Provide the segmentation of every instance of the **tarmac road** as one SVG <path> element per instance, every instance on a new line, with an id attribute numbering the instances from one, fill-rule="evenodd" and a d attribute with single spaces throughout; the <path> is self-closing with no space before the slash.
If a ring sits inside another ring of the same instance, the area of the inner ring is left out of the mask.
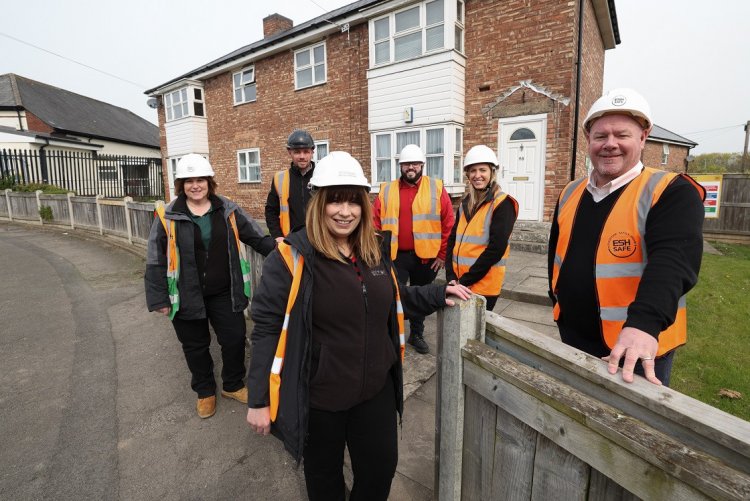
<path id="1" fill-rule="evenodd" d="M 194 411 L 195 396 L 189 386 L 189 375 L 175 334 L 166 316 L 146 312 L 142 278 L 144 259 L 93 236 L 81 236 L 0 222 L 0 442 L 0 500 L 91 500 L 306 499 L 302 474 L 276 438 L 255 436 L 245 424 L 245 407 L 237 402 L 219 398 L 217 414 L 208 420 L 199 419 Z M 214 356 L 219 374 L 221 361 L 216 350 Z"/>

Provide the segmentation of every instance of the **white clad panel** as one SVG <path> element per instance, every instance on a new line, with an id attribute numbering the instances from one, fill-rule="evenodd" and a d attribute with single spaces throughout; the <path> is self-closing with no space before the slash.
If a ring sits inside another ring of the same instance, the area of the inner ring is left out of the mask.
<path id="1" fill-rule="evenodd" d="M 167 148 L 167 156 L 172 157 L 194 152 L 207 153 L 208 151 L 207 120 L 200 118 L 187 118 L 180 120 L 166 123 L 165 125 Z"/>

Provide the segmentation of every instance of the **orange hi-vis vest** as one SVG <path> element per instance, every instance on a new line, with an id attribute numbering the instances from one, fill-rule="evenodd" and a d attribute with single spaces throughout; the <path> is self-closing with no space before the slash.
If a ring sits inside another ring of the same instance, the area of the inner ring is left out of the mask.
<path id="1" fill-rule="evenodd" d="M 423 259 L 431 259 L 436 258 L 440 249 L 442 236 L 441 217 L 441 199 L 443 188 L 443 182 L 423 175 L 412 208 L 412 227 L 415 251 L 416 255 Z M 391 232 L 391 260 L 396 259 L 398 248 L 399 216 L 400 206 L 399 179 L 388 183 L 381 183 L 379 196 L 381 211 L 381 228 Z"/>
<path id="2" fill-rule="evenodd" d="M 655 205 L 666 188 L 680 175 L 651 168 L 644 168 L 640 174 L 626 186 L 611 211 L 603 227 L 596 250 L 595 285 L 603 337 L 608 347 L 613 348 L 627 318 L 628 307 L 635 299 L 642 274 L 648 262 L 648 255 L 644 238 L 646 222 L 650 209 Z M 552 276 L 552 291 L 557 296 L 557 281 L 568 248 L 577 210 L 587 185 L 587 178 L 571 182 L 562 192 L 558 202 L 558 216 L 559 236 L 555 252 Z M 686 299 L 684 295 L 679 299 L 675 322 L 659 334 L 657 356 L 661 356 L 684 344 L 687 336 Z M 685 179 L 689 180 L 703 198 L 703 188 L 691 178 L 683 175 Z M 556 302 L 553 313 L 554 319 L 558 320 L 560 313 L 560 302 Z"/>
<path id="3" fill-rule="evenodd" d="M 458 278 L 468 272 L 471 267 L 488 246 L 490 239 L 490 230 L 491 222 L 495 209 L 508 197 L 505 193 L 498 191 L 491 202 L 483 204 L 468 222 L 462 205 L 460 205 L 456 231 L 456 237 L 452 257 L 453 268 Z M 506 264 L 511 245 L 507 245 L 501 260 L 494 264 L 483 278 L 468 287 L 472 292 L 486 296 L 498 296 L 501 291 L 506 269 Z M 518 213 L 518 203 L 511 197 L 516 213 Z"/>
<path id="4" fill-rule="evenodd" d="M 277 247 L 288 269 L 292 275 L 292 281 L 281 331 L 269 377 L 270 421 L 275 422 L 278 411 L 280 399 L 281 378 L 286 348 L 290 315 L 298 294 L 304 265 L 304 258 L 295 248 L 284 242 L 280 242 Z M 405 352 L 404 317 L 403 307 L 401 302 L 398 282 L 395 272 L 391 268 L 391 274 L 396 294 L 396 301 L 397 319 L 400 349 L 400 359 L 403 364 Z"/>
<path id="5" fill-rule="evenodd" d="M 274 176 L 274 184 L 279 200 L 280 208 L 280 212 L 279 216 L 281 229 L 284 236 L 288 235 L 291 229 L 291 223 L 289 209 L 289 203 L 290 173 L 288 170 L 278 171 Z"/>

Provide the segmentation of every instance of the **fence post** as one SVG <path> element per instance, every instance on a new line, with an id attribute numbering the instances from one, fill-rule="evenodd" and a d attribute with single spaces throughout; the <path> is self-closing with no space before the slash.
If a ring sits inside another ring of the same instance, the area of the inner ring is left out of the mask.
<path id="1" fill-rule="evenodd" d="M 477 339 L 484 343 L 485 331 L 485 298 L 475 294 L 468 301 L 456 300 L 456 306 L 443 309 L 438 314 L 438 336 L 436 417 L 435 472 L 434 500 L 443 501 L 460 501 L 461 495 L 464 413 L 463 364 L 461 350 L 469 339 Z"/>
<path id="2" fill-rule="evenodd" d="M 75 196 L 75 193 L 69 192 L 67 194 L 67 198 L 70 217 L 70 223 L 71 229 L 75 229 L 73 208 L 72 197 Z"/>
<path id="3" fill-rule="evenodd" d="M 104 235 L 103 226 L 102 215 L 101 210 L 101 206 L 99 202 L 103 197 L 103 195 L 99 194 L 98 193 L 95 197 L 97 215 L 97 219 L 99 228 L 100 235 Z"/>
<path id="4" fill-rule="evenodd" d="M 130 218 L 130 211 L 128 205 L 128 203 L 133 201 L 133 198 L 129 196 L 124 197 L 124 203 L 125 217 L 128 239 L 129 243 L 132 244 L 132 226 Z"/>
<path id="5" fill-rule="evenodd" d="M 41 212 L 42 205 L 41 204 L 40 195 L 44 192 L 41 190 L 36 190 L 35 193 L 37 204 L 39 219 L 40 224 L 44 224 Z"/>
<path id="6" fill-rule="evenodd" d="M 5 189 L 5 195 L 8 211 L 8 216 L 10 221 L 13 221 L 12 208 L 11 202 L 10 199 L 10 193 L 13 191 L 10 189 Z"/>

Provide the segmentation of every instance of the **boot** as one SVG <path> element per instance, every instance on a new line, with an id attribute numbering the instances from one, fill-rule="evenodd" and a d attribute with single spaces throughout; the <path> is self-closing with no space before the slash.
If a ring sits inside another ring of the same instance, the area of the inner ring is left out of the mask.
<path id="1" fill-rule="evenodd" d="M 429 351 L 429 347 L 422 335 L 419 335 L 411 333 L 408 339 L 408 344 L 412 345 L 419 354 L 427 354 Z"/>
<path id="2" fill-rule="evenodd" d="M 210 417 L 214 415 L 216 410 L 216 396 L 210 396 L 205 398 L 199 398 L 196 405 L 197 411 L 200 418 L 205 419 Z"/>
<path id="3" fill-rule="evenodd" d="M 244 386 L 238 390 L 232 392 L 228 392 L 223 390 L 221 392 L 222 397 L 236 400 L 247 405 L 248 397 L 247 387 Z"/>

